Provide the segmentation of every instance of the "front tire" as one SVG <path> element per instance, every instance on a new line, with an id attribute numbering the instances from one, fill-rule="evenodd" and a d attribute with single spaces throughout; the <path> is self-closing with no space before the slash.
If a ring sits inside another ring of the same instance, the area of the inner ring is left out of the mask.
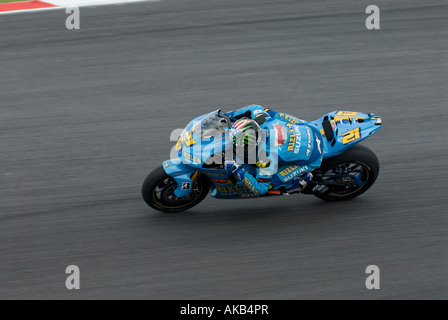
<path id="1" fill-rule="evenodd" d="M 323 182 L 337 182 L 346 183 L 351 182 L 351 185 L 339 186 L 332 186 L 326 185 L 321 191 L 317 190 L 313 190 L 313 194 L 319 198 L 328 201 L 339 201 L 352 199 L 364 193 L 373 185 L 377 178 L 379 173 L 379 162 L 377 156 L 368 148 L 362 145 L 356 145 L 342 154 L 335 157 L 324 160 L 319 170 L 321 174 L 320 180 Z M 316 183 L 319 185 L 319 181 Z"/>
<path id="2" fill-rule="evenodd" d="M 210 181 L 205 175 L 199 175 L 197 179 L 193 184 L 191 193 L 188 196 L 180 198 L 174 195 L 174 191 L 177 187 L 177 184 L 173 178 L 166 173 L 161 165 L 148 175 L 143 184 L 142 189 L 142 195 L 145 202 L 152 208 L 161 212 L 170 213 L 181 212 L 189 209 L 197 205 L 207 196 L 210 189 Z"/>

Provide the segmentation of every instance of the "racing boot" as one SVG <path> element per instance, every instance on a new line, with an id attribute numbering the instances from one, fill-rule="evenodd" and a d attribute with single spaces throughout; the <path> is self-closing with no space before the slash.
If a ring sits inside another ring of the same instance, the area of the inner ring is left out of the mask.
<path id="1" fill-rule="evenodd" d="M 288 194 L 295 194 L 299 193 L 305 189 L 312 179 L 313 178 L 313 174 L 310 172 L 305 174 L 304 174 L 297 179 L 293 180 L 293 184 L 292 188 L 287 191 Z"/>

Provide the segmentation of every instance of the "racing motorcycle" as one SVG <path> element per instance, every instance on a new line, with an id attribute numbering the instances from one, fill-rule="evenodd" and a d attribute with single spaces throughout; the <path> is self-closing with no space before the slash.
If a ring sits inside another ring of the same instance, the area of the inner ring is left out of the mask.
<path id="1" fill-rule="evenodd" d="M 209 193 L 212 197 L 220 199 L 244 199 L 260 196 L 253 192 L 242 182 L 226 172 L 224 163 L 228 149 L 232 149 L 232 145 L 226 138 L 226 131 L 232 127 L 232 121 L 218 110 L 196 118 L 186 126 L 172 152 L 175 156 L 165 162 L 149 174 L 143 183 L 142 190 L 143 199 L 149 206 L 158 211 L 171 213 L 184 211 L 198 205 Z M 379 173 L 379 162 L 377 157 L 368 147 L 357 144 L 370 136 L 382 126 L 382 119 L 372 114 L 348 111 L 335 111 L 307 124 L 317 127 L 321 134 L 323 160 L 320 168 L 313 170 L 313 179 L 300 193 L 313 195 L 326 201 L 337 201 L 353 199 L 367 191 L 375 182 Z M 286 185 L 276 185 L 261 197 L 289 195 Z M 281 178 L 299 166 L 289 164 L 278 168 L 276 175 Z"/>

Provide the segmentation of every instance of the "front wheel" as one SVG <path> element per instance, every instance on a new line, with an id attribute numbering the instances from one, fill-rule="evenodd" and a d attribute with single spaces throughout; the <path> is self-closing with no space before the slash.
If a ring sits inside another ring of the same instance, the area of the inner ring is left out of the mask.
<path id="1" fill-rule="evenodd" d="M 377 178 L 379 173 L 379 162 L 377 156 L 367 147 L 361 145 L 357 145 L 342 154 L 332 158 L 324 160 L 319 170 L 320 174 L 318 178 L 317 184 L 313 189 L 312 193 L 318 198 L 329 201 L 336 201 L 353 199 L 365 192 L 373 185 Z"/>
<path id="2" fill-rule="evenodd" d="M 160 166 L 148 175 L 143 184 L 142 189 L 142 195 L 145 202 L 154 209 L 162 212 L 171 213 L 184 211 L 193 207 L 200 203 L 207 195 L 210 189 L 210 181 L 205 175 L 199 175 L 197 179 L 193 184 L 191 193 L 184 197 L 176 197 L 173 191 L 177 188 L 177 184 L 173 178 L 166 174 L 165 170 Z"/>

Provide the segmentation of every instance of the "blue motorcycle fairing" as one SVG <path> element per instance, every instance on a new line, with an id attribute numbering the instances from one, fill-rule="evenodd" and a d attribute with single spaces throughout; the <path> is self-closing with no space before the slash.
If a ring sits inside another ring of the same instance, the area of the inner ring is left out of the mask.
<path id="1" fill-rule="evenodd" d="M 323 147 L 324 159 L 331 158 L 342 153 L 368 137 L 381 128 L 382 124 L 381 119 L 372 113 L 366 114 L 358 112 L 344 111 L 334 111 L 316 120 L 308 123 L 313 124 L 320 130 L 323 137 Z M 324 127 L 324 123 L 326 123 L 326 130 Z"/>
<path id="2" fill-rule="evenodd" d="M 232 182 L 225 170 L 217 169 L 203 168 L 204 163 L 213 155 L 223 151 L 228 147 L 228 142 L 222 140 L 224 136 L 207 139 L 201 139 L 199 130 L 194 129 L 198 121 L 216 113 L 217 111 L 201 116 L 193 120 L 185 129 L 178 143 L 180 147 L 178 151 L 179 158 L 169 160 L 162 163 L 166 173 L 176 181 L 177 187 L 173 193 L 178 197 L 185 197 L 191 192 L 193 184 L 191 177 L 197 171 L 209 177 L 211 182 L 211 196 L 216 198 L 237 199 L 260 196 L 255 194 L 241 181 Z M 373 114 L 365 114 L 357 112 L 343 111 L 334 111 L 314 121 L 308 123 L 315 126 L 316 138 L 321 139 L 322 155 L 311 163 L 280 165 L 277 172 L 271 180 L 276 189 L 282 187 L 289 188 L 294 178 L 319 166 L 322 158 L 327 159 L 342 153 L 368 137 L 381 127 L 381 119 Z M 244 165 L 247 170 L 255 170 L 252 166 Z M 316 132 L 321 134 L 319 137 Z"/>
<path id="3" fill-rule="evenodd" d="M 199 172 L 207 176 L 211 182 L 211 196 L 218 198 L 243 198 L 239 194 L 244 191 L 250 192 L 246 185 L 239 180 L 235 186 L 227 174 L 226 170 L 201 168 Z M 182 163 L 181 158 L 174 159 L 168 160 L 163 163 L 163 167 L 166 173 L 174 179 L 177 184 L 177 187 L 174 192 L 175 196 L 180 197 L 186 197 L 191 191 L 193 184 L 191 177 L 194 173 L 198 171 L 198 168 Z M 187 185 L 189 188 L 185 189 Z"/>
<path id="4" fill-rule="evenodd" d="M 189 165 L 182 163 L 181 159 L 177 158 L 175 159 L 171 159 L 163 162 L 163 167 L 165 172 L 175 180 L 177 184 L 177 188 L 175 189 L 174 193 L 176 197 L 184 197 L 188 195 L 192 190 L 193 182 L 191 179 L 192 174 L 196 172 L 197 169 Z"/>
<path id="5" fill-rule="evenodd" d="M 179 152 L 179 158 L 168 160 L 163 163 L 163 167 L 166 173 L 176 181 L 177 187 L 174 192 L 175 196 L 179 197 L 183 197 L 189 194 L 193 185 L 193 181 L 191 179 L 192 174 L 198 171 L 208 176 L 212 181 L 213 186 L 213 178 L 220 179 L 229 179 L 229 178 L 225 170 L 203 168 L 204 163 L 215 154 L 221 154 L 228 145 L 228 141 L 223 143 L 222 138 L 211 138 L 210 141 L 203 140 L 201 143 L 201 148 L 197 148 L 198 144 L 190 145 L 190 148 L 183 145 L 181 150 Z M 218 163 L 222 162 L 222 156 L 219 156 L 215 163 Z"/>
<path id="6" fill-rule="evenodd" d="M 220 109 L 196 118 L 188 124 L 182 133 L 178 143 L 178 157 L 186 164 L 197 167 L 198 169 L 202 168 L 203 164 L 212 156 L 220 154 L 229 147 L 229 142 L 224 140 L 225 138 L 225 132 L 220 135 L 208 137 L 201 137 L 202 133 L 201 130 L 202 120 L 219 113 Z M 219 157 L 216 161 L 222 161 Z M 218 131 L 214 131 L 215 134 Z"/>

